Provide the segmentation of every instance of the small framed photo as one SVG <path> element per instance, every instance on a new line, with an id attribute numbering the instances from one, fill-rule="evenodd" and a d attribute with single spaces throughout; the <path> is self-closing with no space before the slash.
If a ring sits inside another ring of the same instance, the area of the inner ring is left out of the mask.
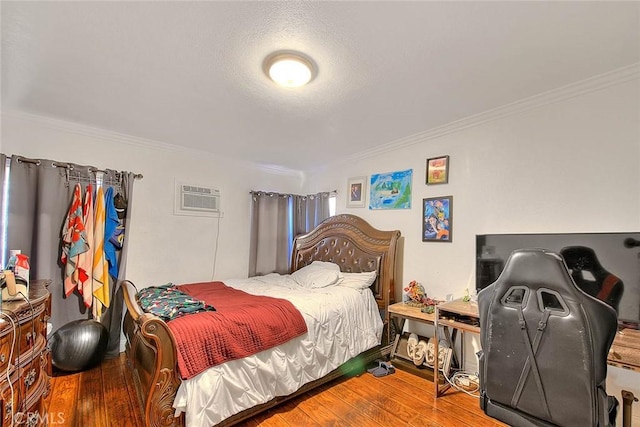
<path id="1" fill-rule="evenodd" d="M 356 177 L 348 179 L 348 188 L 347 203 L 347 207 L 365 207 L 366 203 L 366 190 L 367 177 Z"/>
<path id="2" fill-rule="evenodd" d="M 453 196 L 440 196 L 442 197 L 427 198 L 423 199 L 423 214 L 422 241 L 427 242 L 452 242 L 452 212 Z"/>
<path id="3" fill-rule="evenodd" d="M 426 159 L 426 185 L 443 184 L 448 183 L 449 173 L 449 155 Z"/>

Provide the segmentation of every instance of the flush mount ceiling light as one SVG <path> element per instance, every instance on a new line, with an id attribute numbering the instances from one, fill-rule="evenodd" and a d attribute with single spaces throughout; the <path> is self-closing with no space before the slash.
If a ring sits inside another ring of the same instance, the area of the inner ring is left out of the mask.
<path id="1" fill-rule="evenodd" d="M 300 87 L 310 82 L 315 76 L 317 71 L 313 61 L 308 57 L 302 53 L 290 51 L 278 51 L 266 57 L 263 65 L 263 69 L 266 75 L 277 84 L 286 87 Z"/>

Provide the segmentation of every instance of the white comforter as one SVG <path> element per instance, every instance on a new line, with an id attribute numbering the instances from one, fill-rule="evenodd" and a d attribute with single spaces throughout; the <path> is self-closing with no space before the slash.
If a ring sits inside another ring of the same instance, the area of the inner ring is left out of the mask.
<path id="1" fill-rule="evenodd" d="M 182 383 L 178 389 L 174 403 L 177 415 L 185 411 L 187 427 L 209 427 L 243 410 L 268 401 L 275 397 L 290 394 L 309 382 L 324 376 L 351 358 L 379 344 L 381 339 L 383 324 L 374 298 L 370 290 L 357 290 L 340 286 L 334 286 L 317 289 L 302 288 L 287 275 L 272 274 L 255 278 L 224 281 L 227 285 L 253 294 L 272 296 L 289 300 L 301 311 L 309 332 L 284 344 L 243 359 L 231 361 L 214 367 Z"/>

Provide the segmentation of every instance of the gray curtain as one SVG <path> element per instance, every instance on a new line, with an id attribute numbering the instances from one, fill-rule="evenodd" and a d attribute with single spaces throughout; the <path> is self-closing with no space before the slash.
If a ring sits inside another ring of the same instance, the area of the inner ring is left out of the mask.
<path id="1" fill-rule="evenodd" d="M 5 154 L 0 153 L 0 212 L 4 212 L 4 198 L 5 178 L 6 164 L 7 158 Z M 0 254 L 0 260 L 2 263 L 2 269 L 6 264 L 4 254 L 7 253 L 7 249 L 5 246 L 5 242 L 0 238 Z"/>
<path id="2" fill-rule="evenodd" d="M 330 212 L 329 207 L 329 199 L 332 193 L 328 192 L 324 192 L 305 196 L 293 196 L 295 208 L 295 215 L 294 236 L 306 233 L 312 230 L 324 220 L 329 217 Z"/>
<path id="3" fill-rule="evenodd" d="M 13 155 L 11 159 L 9 175 L 7 250 L 18 249 L 29 256 L 30 268 L 30 279 L 51 279 L 50 287 L 52 310 L 51 322 L 54 330 L 70 321 L 87 317 L 87 311 L 80 297 L 74 294 L 64 299 L 63 278 L 60 263 L 60 238 L 63 222 L 69 207 L 73 186 L 68 184 L 68 169 L 51 160 L 40 159 L 35 163 L 21 160 L 21 157 Z M 77 166 L 76 172 L 78 176 L 87 171 L 87 167 Z"/>
<path id="4" fill-rule="evenodd" d="M 50 321 L 54 331 L 70 321 L 89 318 L 92 311 L 86 307 L 79 292 L 74 292 L 67 297 L 64 296 L 63 271 L 60 259 L 61 251 L 61 233 L 76 183 L 84 184 L 82 195 L 86 184 L 96 182 L 95 167 L 63 163 L 45 159 L 34 160 L 12 155 L 9 174 L 8 221 L 7 244 L 6 250 L 19 249 L 30 257 L 30 279 L 51 279 L 50 285 L 52 312 Z M 128 172 L 118 173 L 112 170 L 105 170 L 102 177 L 104 189 L 114 186 L 114 194 L 120 192 L 128 202 L 126 214 L 124 239 L 122 249 L 116 252 L 118 256 L 118 281 L 110 277 L 111 303 L 109 308 L 103 315 L 101 321 L 111 331 L 107 357 L 119 354 L 122 313 L 122 296 L 118 286 L 126 273 L 126 259 L 128 236 L 127 229 L 130 225 L 131 199 L 135 174 Z"/>
<path id="5" fill-rule="evenodd" d="M 274 272 L 282 274 L 290 273 L 290 259 L 293 240 L 296 235 L 308 232 L 329 216 L 329 198 L 331 193 L 327 192 L 304 196 L 255 191 L 251 195 L 250 245 L 249 276 L 261 275 Z"/>
<path id="6" fill-rule="evenodd" d="M 260 192 L 251 192 L 250 240 L 249 277 L 275 272 L 283 274 L 288 273 L 293 219 L 292 200 L 292 195 Z"/>

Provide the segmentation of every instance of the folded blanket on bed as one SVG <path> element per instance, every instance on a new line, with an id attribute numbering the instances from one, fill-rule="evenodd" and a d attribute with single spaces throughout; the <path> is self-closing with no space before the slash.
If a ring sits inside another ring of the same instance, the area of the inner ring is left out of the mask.
<path id="1" fill-rule="evenodd" d="M 201 312 L 177 318 L 167 323 L 176 340 L 179 372 L 183 379 L 191 378 L 212 366 L 251 355 L 281 344 L 308 331 L 304 319 L 298 310 L 288 301 L 283 299 L 253 295 L 227 286 L 221 282 L 206 282 L 179 286 L 180 290 L 198 300 L 215 307 L 216 311 Z"/>

